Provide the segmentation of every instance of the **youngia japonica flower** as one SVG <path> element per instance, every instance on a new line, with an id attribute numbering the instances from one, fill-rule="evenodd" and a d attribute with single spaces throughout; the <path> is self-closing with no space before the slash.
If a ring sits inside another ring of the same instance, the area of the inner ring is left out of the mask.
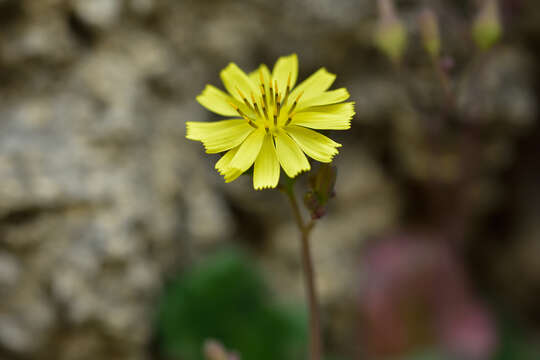
<path id="1" fill-rule="evenodd" d="M 279 181 L 281 167 L 291 179 L 304 171 L 310 170 L 310 164 L 306 155 L 318 161 L 326 163 L 331 162 L 341 145 L 313 130 L 344 130 L 349 129 L 354 110 L 353 102 L 343 102 L 349 98 L 349 92 L 344 88 L 328 91 L 336 76 L 322 68 L 295 87 L 298 74 L 298 60 L 296 54 L 279 58 L 271 72 L 264 64 L 250 74 L 246 74 L 232 62 L 222 71 L 220 75 L 228 94 L 211 85 L 207 85 L 203 92 L 197 97 L 198 102 L 212 112 L 233 118 L 214 122 L 187 122 L 187 139 L 202 141 L 207 153 L 225 153 L 215 166 L 227 183 L 233 181 L 253 166 L 253 185 L 255 189 L 275 188 Z"/>

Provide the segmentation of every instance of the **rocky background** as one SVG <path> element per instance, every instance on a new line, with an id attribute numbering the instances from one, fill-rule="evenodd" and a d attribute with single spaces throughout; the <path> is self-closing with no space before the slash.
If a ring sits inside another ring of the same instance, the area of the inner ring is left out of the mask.
<path id="1" fill-rule="evenodd" d="M 537 63 L 540 59 L 540 4 L 534 1 L 506 0 L 500 2 L 505 30 L 503 41 L 489 52 L 478 54 L 470 38 L 470 27 L 478 8 L 474 1 L 396 1 L 398 12 L 408 29 L 410 46 L 399 70 L 374 47 L 372 40 L 378 17 L 376 3 L 370 0 L 249 0 L 0 0 L 0 359 L 118 360 L 158 359 L 152 345 L 156 302 L 166 278 L 219 247 L 234 243 L 249 250 L 265 270 L 276 294 L 286 300 L 301 300 L 303 295 L 295 227 L 285 199 L 275 191 L 254 192 L 247 177 L 226 185 L 212 167 L 218 157 L 205 155 L 200 144 L 185 140 L 185 121 L 207 121 L 217 119 L 196 103 L 195 97 L 207 83 L 219 85 L 219 70 L 232 60 L 248 71 L 262 63 L 272 64 L 278 56 L 296 52 L 300 60 L 300 79 L 322 66 L 339 75 L 335 87 L 347 86 L 357 107 L 352 130 L 332 136 L 344 145 L 336 162 L 339 170 L 336 199 L 315 232 L 313 240 L 328 347 L 353 359 L 361 342 L 373 354 L 386 354 L 388 346 L 355 332 L 362 312 L 371 334 L 385 334 L 378 311 L 394 305 L 370 299 L 372 273 L 393 273 L 402 254 L 413 268 L 419 263 L 416 246 L 402 245 L 437 238 L 451 239 L 452 255 L 440 244 L 419 251 L 450 265 L 416 271 L 420 274 L 462 274 L 456 277 L 435 276 L 468 299 L 482 293 L 523 324 L 528 338 L 540 329 L 539 295 L 540 283 L 540 184 Z M 456 97 L 456 108 L 447 112 L 439 86 L 420 44 L 417 15 L 426 2 L 440 15 L 444 50 Z M 463 325 L 474 334 L 468 337 L 459 323 L 444 339 L 456 348 L 484 357 L 498 340 L 485 307 L 474 305 L 464 318 L 481 320 Z M 391 338 L 391 353 L 407 347 L 412 340 Z M 390 275 L 379 280 L 393 288 L 402 281 Z M 461 341 L 480 332 L 477 345 Z"/>

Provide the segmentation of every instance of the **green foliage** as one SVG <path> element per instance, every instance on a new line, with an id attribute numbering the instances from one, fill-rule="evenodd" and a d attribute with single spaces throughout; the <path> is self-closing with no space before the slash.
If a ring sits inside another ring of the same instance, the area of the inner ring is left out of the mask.
<path id="1" fill-rule="evenodd" d="M 272 302 L 267 289 L 260 275 L 243 257 L 233 253 L 225 253 L 207 260 L 171 282 L 166 288 L 160 306 L 157 326 L 161 352 L 174 359 L 189 360 L 202 360 L 202 346 L 205 339 L 212 338 L 222 342 L 228 349 L 238 351 L 244 360 L 282 360 L 303 358 L 306 341 L 306 321 L 302 311 L 296 311 L 279 306 Z"/>
<path id="2" fill-rule="evenodd" d="M 540 359 L 540 346 L 531 343 L 531 341 L 527 341 L 524 335 L 524 330 L 506 318 L 502 318 L 500 324 L 501 332 L 500 336 L 499 349 L 497 353 L 494 357 L 494 360 L 535 360 Z"/>
<path id="3" fill-rule="evenodd" d="M 403 357 L 401 357 L 400 360 L 451 360 L 453 359 L 445 355 L 438 349 L 429 349 L 429 348 L 419 352 Z"/>

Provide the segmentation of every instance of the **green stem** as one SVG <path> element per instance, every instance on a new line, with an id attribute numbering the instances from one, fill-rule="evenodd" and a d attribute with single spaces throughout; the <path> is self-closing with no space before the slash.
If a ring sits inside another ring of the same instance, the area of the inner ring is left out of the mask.
<path id="1" fill-rule="evenodd" d="M 317 295 L 315 287 L 315 274 L 311 254 L 309 238 L 312 229 L 314 225 L 314 221 L 312 220 L 306 224 L 303 219 L 301 214 L 294 190 L 294 183 L 290 183 L 284 190 L 288 197 L 294 214 L 297 225 L 301 233 L 302 261 L 305 285 L 306 295 L 308 302 L 310 318 L 310 360 L 322 360 L 322 348 L 321 331 L 320 316 Z"/>
<path id="2" fill-rule="evenodd" d="M 444 94 L 446 102 L 446 106 L 450 108 L 454 106 L 456 102 L 455 96 L 452 90 L 451 83 L 450 79 L 448 75 L 441 66 L 439 57 L 434 57 L 430 60 L 432 60 L 432 66 L 436 76 L 440 84 Z"/>

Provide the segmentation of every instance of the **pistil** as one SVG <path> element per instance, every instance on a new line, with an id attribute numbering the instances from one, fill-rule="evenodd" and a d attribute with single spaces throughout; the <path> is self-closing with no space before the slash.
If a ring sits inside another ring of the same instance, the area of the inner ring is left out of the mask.
<path id="1" fill-rule="evenodd" d="M 287 111 L 286 120 L 284 124 L 279 125 L 279 121 L 282 109 L 289 106 L 288 102 L 291 92 L 291 73 L 289 73 L 285 90 L 280 92 L 277 80 L 266 79 L 261 69 L 259 72 L 260 101 L 257 100 L 256 95 L 252 91 L 250 94 L 250 101 L 238 87 L 236 89 L 240 97 L 243 101 L 247 108 L 253 111 L 255 119 L 247 115 L 236 105 L 230 102 L 230 104 L 240 116 L 246 120 L 250 126 L 257 128 L 262 125 L 268 133 L 278 131 L 280 127 L 289 125 L 296 112 L 295 110 L 300 99 L 304 93 L 303 91 L 298 95 Z"/>

